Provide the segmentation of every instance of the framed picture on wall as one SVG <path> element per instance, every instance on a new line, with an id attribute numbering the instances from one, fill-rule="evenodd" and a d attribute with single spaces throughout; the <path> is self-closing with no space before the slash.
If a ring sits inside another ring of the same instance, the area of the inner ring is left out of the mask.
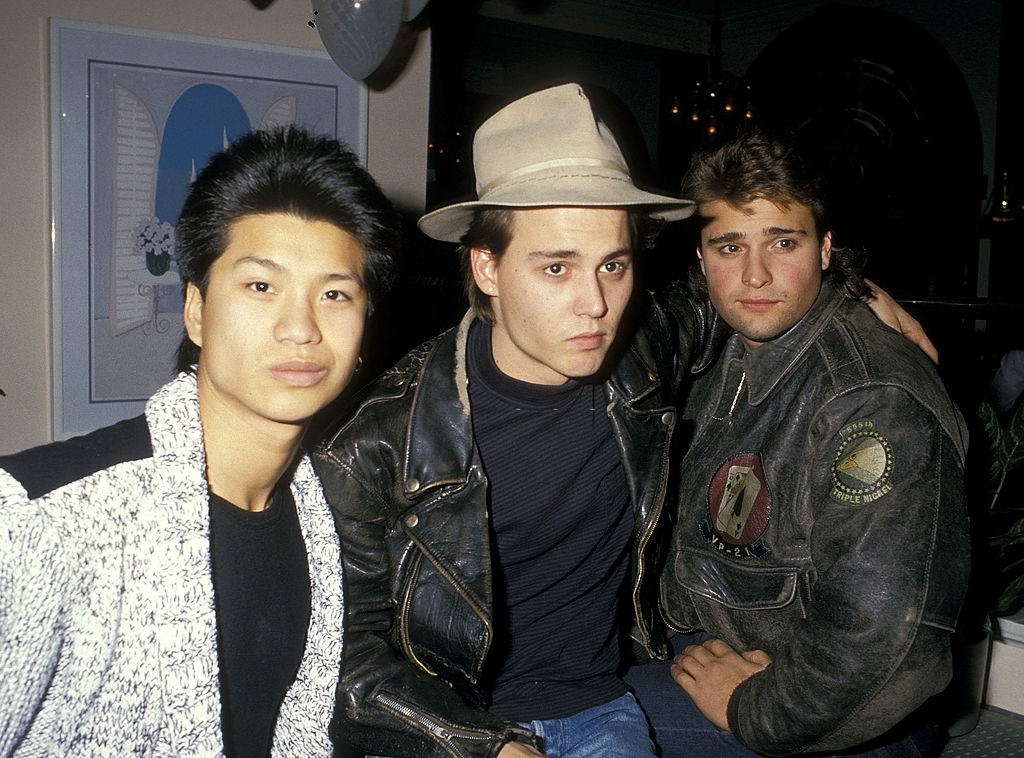
<path id="1" fill-rule="evenodd" d="M 366 163 L 367 93 L 363 85 L 347 76 L 322 52 L 51 19 L 51 162 L 52 172 L 54 437 L 61 440 L 142 412 L 146 398 L 173 376 L 175 352 L 182 335 L 181 287 L 173 256 L 174 226 L 189 185 L 211 156 L 246 131 L 293 124 L 341 139 Z"/>

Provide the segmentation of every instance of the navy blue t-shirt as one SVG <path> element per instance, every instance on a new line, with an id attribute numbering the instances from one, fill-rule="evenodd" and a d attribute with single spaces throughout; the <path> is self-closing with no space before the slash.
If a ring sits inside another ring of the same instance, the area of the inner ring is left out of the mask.
<path id="1" fill-rule="evenodd" d="M 624 695 L 626 687 L 617 674 L 621 661 L 620 620 L 634 521 L 620 453 L 607 412 L 603 385 L 571 381 L 559 386 L 534 385 L 513 379 L 497 369 L 490 351 L 490 328 L 478 325 L 471 330 L 468 348 L 469 387 L 474 435 L 489 483 L 489 501 L 495 562 L 495 641 L 491 712 L 515 721 L 562 718 Z"/>

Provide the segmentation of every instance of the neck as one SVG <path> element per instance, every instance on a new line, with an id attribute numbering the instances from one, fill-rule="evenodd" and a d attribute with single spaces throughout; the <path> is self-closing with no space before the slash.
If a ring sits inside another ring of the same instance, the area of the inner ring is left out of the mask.
<path id="1" fill-rule="evenodd" d="M 207 482 L 211 491 L 238 507 L 252 511 L 263 511 L 269 504 L 273 490 L 295 457 L 305 430 L 305 425 L 276 424 L 270 421 L 255 423 L 234 413 L 216 398 L 204 392 L 200 381 L 199 402 L 207 469 Z"/>

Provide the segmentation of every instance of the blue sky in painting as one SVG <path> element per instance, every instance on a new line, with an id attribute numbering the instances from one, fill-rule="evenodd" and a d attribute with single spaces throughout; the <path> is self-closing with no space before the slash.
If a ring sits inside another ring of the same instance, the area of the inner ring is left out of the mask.
<path id="1" fill-rule="evenodd" d="M 174 104 L 164 126 L 159 163 L 155 204 L 156 215 L 160 220 L 174 223 L 177 219 L 189 187 L 193 170 L 201 171 L 211 155 L 225 147 L 225 141 L 229 143 L 252 129 L 245 111 L 235 95 L 223 87 L 213 84 L 200 84 L 187 89 Z"/>

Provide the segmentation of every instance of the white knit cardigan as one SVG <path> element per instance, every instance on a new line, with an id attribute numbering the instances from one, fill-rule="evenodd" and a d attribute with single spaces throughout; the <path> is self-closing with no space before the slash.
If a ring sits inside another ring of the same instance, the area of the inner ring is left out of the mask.
<path id="1" fill-rule="evenodd" d="M 221 755 L 223 748 L 214 601 L 210 564 L 209 505 L 195 378 L 185 373 L 158 391 L 145 407 L 153 448 L 152 458 L 117 464 L 30 501 L 20 483 L 0 468 L 0 756 L 77 756 L 114 755 L 177 756 Z M 341 655 L 343 614 L 339 546 L 331 514 L 308 458 L 302 458 L 291 485 L 308 556 L 312 610 L 305 651 L 296 679 L 284 699 L 275 729 L 272 756 L 331 755 L 328 726 L 333 710 Z"/>

